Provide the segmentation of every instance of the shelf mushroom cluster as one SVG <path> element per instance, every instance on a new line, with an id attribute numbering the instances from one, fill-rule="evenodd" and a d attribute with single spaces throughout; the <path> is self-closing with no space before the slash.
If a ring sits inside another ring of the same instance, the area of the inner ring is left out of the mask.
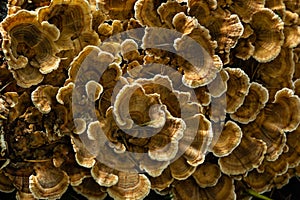
<path id="1" fill-rule="evenodd" d="M 222 0 L 167 0 L 163 1 L 143 0 L 114 1 L 80 0 L 8 0 L 8 16 L 0 24 L 1 41 L 2 45 L 0 56 L 4 58 L 0 71 L 0 191 L 9 193 L 16 190 L 16 199 L 60 199 L 69 187 L 89 199 L 103 199 L 107 196 L 117 199 L 143 199 L 153 190 L 162 195 L 170 194 L 176 199 L 247 199 L 252 198 L 244 192 L 250 189 L 260 193 L 283 187 L 292 177 L 300 175 L 300 98 L 300 31 L 299 24 L 300 4 L 291 1 L 247 0 L 226 1 Z"/>

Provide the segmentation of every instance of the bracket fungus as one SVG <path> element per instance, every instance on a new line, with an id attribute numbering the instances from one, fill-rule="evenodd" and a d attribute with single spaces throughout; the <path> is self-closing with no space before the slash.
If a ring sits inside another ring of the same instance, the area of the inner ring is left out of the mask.
<path id="1" fill-rule="evenodd" d="M 14 191 L 15 189 L 15 187 L 13 185 L 11 180 L 2 172 L 0 175 L 0 191 L 2 192 L 9 193 Z"/>
<path id="2" fill-rule="evenodd" d="M 223 157 L 221 157 L 218 161 L 218 163 L 222 172 L 229 175 L 234 175 L 245 174 L 249 171 L 253 169 L 258 167 L 262 162 L 267 148 L 265 143 L 261 140 L 244 136 L 246 137 L 243 137 L 239 145 L 234 149 L 230 155 Z"/>
<path id="3" fill-rule="evenodd" d="M 238 146 L 241 141 L 242 135 L 242 131 L 241 129 L 235 122 L 231 121 L 227 121 L 223 128 L 222 132 L 221 132 L 219 137 L 217 141 L 212 143 L 213 145 L 212 150 L 213 154 L 217 156 L 218 157 L 223 157 L 228 155 Z"/>
<path id="4" fill-rule="evenodd" d="M 195 171 L 196 169 L 196 167 L 190 165 L 186 162 L 184 158 L 180 157 L 182 158 L 177 159 L 175 162 L 171 163 L 170 168 L 171 174 L 174 179 L 179 180 L 184 180 L 191 176 Z"/>
<path id="5" fill-rule="evenodd" d="M 59 89 L 50 85 L 43 85 L 45 86 L 40 86 L 35 90 L 31 93 L 31 99 L 33 103 L 38 109 L 42 114 L 46 114 L 50 112 L 51 110 L 51 106 L 55 100 L 55 97 L 58 90 Z"/>
<path id="6" fill-rule="evenodd" d="M 96 33 L 92 28 L 92 15 L 90 6 L 88 2 L 80 0 L 63 0 L 65 1 L 57 0 L 52 0 L 49 6 L 43 7 L 38 10 L 38 19 L 40 23 L 47 22 L 51 24 L 55 25 L 60 32 L 59 37 L 56 42 L 57 45 L 60 50 L 68 50 L 74 48 L 77 53 L 85 46 L 88 44 L 91 45 L 95 45 L 99 44 L 98 37 Z"/>
<path id="7" fill-rule="evenodd" d="M 298 166 L 300 162 L 299 155 L 299 149 L 300 151 L 298 140 L 298 136 L 299 138 L 298 132 L 300 131 L 298 127 L 297 129 L 292 132 L 290 132 L 287 136 L 287 140 L 286 144 L 288 147 L 288 151 L 285 153 L 283 155 L 284 160 L 288 163 L 289 168 L 292 168 Z"/>
<path id="8" fill-rule="evenodd" d="M 121 0 L 113 1 L 109 0 L 106 0 L 102 1 L 96 1 L 96 3 L 100 10 L 103 9 L 106 14 L 107 14 L 109 18 L 115 20 L 115 19 L 124 20 L 129 19 L 133 17 L 133 8 L 136 1 L 137 0 L 119 1 Z"/>
<path id="9" fill-rule="evenodd" d="M 276 58 L 270 62 L 266 63 L 261 63 L 258 65 L 257 74 L 254 76 L 257 78 L 257 82 L 262 84 L 268 89 L 269 95 L 269 101 L 273 101 L 275 96 L 276 92 L 282 88 L 288 88 L 292 89 L 292 77 L 295 70 L 295 63 L 293 62 L 293 58 L 292 49 L 283 48 L 277 58 Z M 262 71 L 261 68 L 265 68 Z"/>
<path id="10" fill-rule="evenodd" d="M 253 58 L 262 63 L 270 61 L 277 57 L 280 52 L 281 48 L 284 41 L 283 26 L 284 25 L 282 19 L 269 9 L 263 9 L 253 14 L 252 19 L 250 23 L 254 31 L 256 37 L 254 45 L 255 49 L 253 54 Z"/>
<path id="11" fill-rule="evenodd" d="M 225 69 L 229 76 L 229 78 L 227 82 L 226 101 L 227 105 L 226 110 L 227 113 L 232 113 L 236 111 L 243 103 L 246 95 L 248 94 L 250 83 L 249 77 L 245 74 L 245 72 L 237 68 L 235 69 L 229 68 Z"/>
<path id="12" fill-rule="evenodd" d="M 157 9 L 159 5 L 159 2 L 148 0 L 137 0 L 134 6 L 135 13 L 135 17 L 142 25 L 151 26 L 149 27 L 154 26 L 159 27 L 163 24 L 162 23 L 160 20 L 159 13 L 158 15 Z"/>
<path id="13" fill-rule="evenodd" d="M 78 137 L 72 137 L 72 143 L 74 150 L 76 154 L 75 157 L 78 164 L 84 167 L 90 168 L 91 167 L 96 163 L 95 158 L 96 156 L 92 154 L 85 148 L 84 143 L 83 145 Z"/>
<path id="14" fill-rule="evenodd" d="M 61 59 L 55 55 L 59 50 L 55 43 L 59 36 L 59 31 L 55 26 L 50 24 L 47 22 L 37 23 L 37 14 L 33 11 L 21 10 L 14 15 L 8 16 L 1 24 L 1 31 L 4 40 L 2 46 L 8 62 L 9 68 L 12 72 L 19 86 L 27 88 L 36 85 L 43 80 L 43 74 L 49 73 L 58 68 Z"/>
<path id="15" fill-rule="evenodd" d="M 168 1 L 166 3 L 162 3 L 158 8 L 157 11 L 159 15 L 162 22 L 166 26 L 170 28 L 174 27 L 173 26 L 173 23 L 172 25 L 175 15 L 178 13 L 186 13 L 187 9 L 187 6 L 185 5 L 181 6 L 178 2 L 174 1 Z"/>
<path id="16" fill-rule="evenodd" d="M 192 174 L 193 177 L 197 183 L 201 188 L 211 187 L 216 185 L 218 183 L 219 179 L 221 176 L 222 175 L 218 165 L 210 163 L 206 163 L 197 167 L 196 171 Z"/>
<path id="17" fill-rule="evenodd" d="M 270 190 L 271 186 L 272 180 L 273 179 L 275 175 L 271 173 L 258 173 L 257 170 L 252 170 L 254 171 L 249 172 L 249 174 L 243 179 L 251 188 L 260 193 L 262 193 Z"/>
<path id="18" fill-rule="evenodd" d="M 107 197 L 107 193 L 106 193 L 104 188 L 98 185 L 93 178 L 89 177 L 87 178 L 85 178 L 81 184 L 77 186 L 74 186 L 72 187 L 75 192 L 85 197 L 90 200 L 102 200 L 106 198 Z"/>
<path id="19" fill-rule="evenodd" d="M 93 167 L 91 171 L 91 173 L 94 179 L 98 184 L 102 186 L 109 187 L 114 185 L 118 183 L 119 179 L 115 171 L 115 170 L 112 169 L 108 167 L 101 163 L 97 162 Z"/>
<path id="20" fill-rule="evenodd" d="M 200 24 L 206 27 L 210 32 L 212 39 L 216 41 L 218 45 L 216 51 L 221 58 L 222 58 L 223 64 L 227 64 L 229 61 L 229 53 L 231 48 L 234 48 L 237 43 L 238 39 L 242 36 L 244 29 L 238 15 L 230 13 L 228 10 L 224 10 L 220 7 L 210 6 L 210 2 L 200 1 L 189 1 L 189 8 L 188 13 L 191 15 L 196 17 Z M 210 23 L 213 21 L 215 23 Z"/>
<path id="21" fill-rule="evenodd" d="M 170 169 L 171 168 L 166 168 L 161 174 L 160 176 L 154 177 L 150 177 L 149 179 L 151 183 L 151 189 L 153 189 L 157 191 L 161 191 L 165 190 L 165 189 L 170 187 L 171 183 L 175 180 L 174 179 L 171 174 Z"/>
<path id="22" fill-rule="evenodd" d="M 259 84 L 255 82 L 251 82 L 250 85 L 248 94 L 245 97 L 245 99 L 242 105 L 234 113 L 230 115 L 231 118 L 236 121 L 241 123 L 246 124 L 256 119 L 256 118 L 260 111 L 265 105 L 268 100 L 268 90 L 260 84 Z"/>
<path id="23" fill-rule="evenodd" d="M 35 169 L 36 175 L 31 175 L 29 178 L 29 186 L 30 190 L 36 198 L 40 199 L 51 198 L 60 198 L 65 191 L 67 190 L 69 183 L 68 175 L 64 171 L 58 170 L 53 167 L 40 166 L 36 166 Z"/>
<path id="24" fill-rule="evenodd" d="M 144 175 L 143 174 L 129 173 L 119 172 L 118 175 L 119 179 L 117 184 L 107 189 L 108 194 L 115 199 L 142 199 L 146 197 L 149 194 L 150 190 L 150 182 L 148 178 Z"/>
<path id="25" fill-rule="evenodd" d="M 282 187 L 294 176 L 299 176 L 300 154 L 299 138 L 300 134 L 300 77 L 299 2 L 288 0 L 273 1 L 255 0 L 167 0 L 163 1 L 151 0 L 9 0 L 7 16 L 0 24 L 0 191 L 14 194 L 17 199 L 59 199 L 71 187 L 79 194 L 89 199 L 104 199 L 108 196 L 115 199 L 138 199 L 151 198 L 151 189 L 160 194 L 170 194 L 176 199 L 243 199 L 246 190 L 253 190 L 259 193 Z"/>
<path id="26" fill-rule="evenodd" d="M 195 181 L 196 180 L 194 180 L 190 178 L 185 180 L 181 182 L 177 182 L 174 186 L 173 191 L 175 200 L 176 199 L 180 199 L 184 200 L 191 199 L 215 199 L 219 200 L 224 199 L 232 200 L 236 199 L 236 195 L 234 192 L 234 188 L 233 180 L 228 177 L 229 176 L 223 175 L 215 186 L 204 188 L 199 187 Z"/>
<path id="27" fill-rule="evenodd" d="M 264 0 L 239 0 L 235 1 L 232 1 L 234 2 L 229 1 L 228 6 L 230 11 L 231 11 L 238 14 L 245 23 L 249 22 L 252 18 L 253 14 L 260 10 L 264 8 L 265 2 Z M 225 4 L 224 6 L 226 6 Z"/>

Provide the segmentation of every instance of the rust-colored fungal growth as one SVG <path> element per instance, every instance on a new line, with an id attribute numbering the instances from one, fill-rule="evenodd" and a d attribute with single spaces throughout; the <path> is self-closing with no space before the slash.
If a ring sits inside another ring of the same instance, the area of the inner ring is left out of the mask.
<path id="1" fill-rule="evenodd" d="M 13 194 L 18 199 L 60 199 L 70 186 L 75 192 L 88 199 L 103 199 L 107 197 L 130 200 L 151 198 L 152 192 L 171 196 L 175 199 L 249 199 L 248 190 L 261 193 L 285 186 L 293 176 L 300 176 L 300 127 L 300 53 L 299 2 L 288 0 L 273 1 L 269 0 L 168 0 L 164 1 L 150 0 L 8 0 L 8 15 L 0 24 L 0 191 Z"/>

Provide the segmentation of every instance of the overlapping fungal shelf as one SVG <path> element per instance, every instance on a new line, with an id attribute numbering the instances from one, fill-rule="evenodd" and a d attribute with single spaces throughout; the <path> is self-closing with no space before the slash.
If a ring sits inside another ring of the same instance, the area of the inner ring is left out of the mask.
<path id="1" fill-rule="evenodd" d="M 109 196 L 115 199 L 143 199 L 153 190 L 161 195 L 170 194 L 177 200 L 198 199 L 251 199 L 245 192 L 250 189 L 260 193 L 283 187 L 293 176 L 299 176 L 300 156 L 300 27 L 300 2 L 287 0 L 276 1 L 266 0 L 166 0 L 162 1 L 148 0 L 51 0 L 8 0 L 8 16 L 0 23 L 1 43 L 1 56 L 4 61 L 0 68 L 0 191 L 8 193 L 16 191 L 16 199 L 59 199 L 69 187 L 88 199 L 103 199 Z M 204 53 L 195 58 L 186 51 L 191 45 L 196 42 Z M 166 48 L 152 48 L 161 45 L 168 46 L 179 54 L 173 53 Z M 136 35 L 128 30 L 144 29 Z M 133 157 L 126 152 L 139 152 L 138 156 Z M 177 33 L 170 37 L 166 29 Z M 125 31 L 126 40 L 120 36 Z M 83 65 L 87 66 L 86 70 L 80 70 Z M 157 134 L 148 135 L 149 130 Z"/>

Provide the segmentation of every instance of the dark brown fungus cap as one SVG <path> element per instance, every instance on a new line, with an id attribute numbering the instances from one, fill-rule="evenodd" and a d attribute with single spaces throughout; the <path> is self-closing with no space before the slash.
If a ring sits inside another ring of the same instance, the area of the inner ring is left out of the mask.
<path id="1" fill-rule="evenodd" d="M 151 119 L 151 117 L 146 115 L 141 115 L 144 113 L 149 113 L 153 109 L 154 109 L 153 105 L 157 105 L 161 104 L 158 94 L 146 94 L 142 86 L 138 84 L 133 84 L 131 85 L 127 85 L 122 88 L 119 92 L 116 98 L 114 105 L 114 114 L 116 118 L 116 122 L 120 127 L 128 129 L 132 128 L 134 123 L 141 125 L 149 124 L 151 127 L 151 122 L 156 119 Z M 165 113 L 161 110 L 161 116 L 156 116 L 158 117 L 156 120 L 162 121 L 162 126 L 165 121 Z M 123 116 L 125 113 L 135 114 L 137 116 Z M 128 102 L 130 106 L 123 106 L 123 102 Z M 154 126 L 161 127 L 161 125 L 158 126 L 156 123 L 153 123 Z"/>
<path id="2" fill-rule="evenodd" d="M 265 2 L 265 0 L 238 0 L 230 3 L 229 8 L 230 11 L 237 14 L 241 17 L 242 21 L 248 23 L 252 18 L 253 14 L 260 10 L 264 8 Z"/>
<path id="3" fill-rule="evenodd" d="M 268 172 L 262 173 L 258 173 L 257 170 L 251 170 L 253 171 L 249 172 L 247 176 L 242 179 L 251 187 L 251 188 L 260 193 L 262 193 L 270 190 L 271 188 L 272 181 L 276 174 Z"/>
<path id="4" fill-rule="evenodd" d="M 108 18 L 115 20 L 115 19 L 124 20 L 132 18 L 134 16 L 134 12 L 133 11 L 136 0 L 123 1 L 121 0 L 106 0 L 102 1 L 98 1 L 97 3 L 100 10 L 103 9 L 103 10 L 108 16 Z"/>
<path id="5" fill-rule="evenodd" d="M 36 165 L 35 168 L 36 175 L 31 175 L 29 178 L 29 188 L 30 190 L 36 198 L 40 199 L 44 199 L 48 198 L 53 199 L 57 199 L 61 197 L 63 193 L 64 194 L 68 187 L 69 183 L 69 179 L 67 174 L 63 171 L 56 168 L 52 166 L 42 165 Z"/>
<path id="6" fill-rule="evenodd" d="M 124 60 L 129 61 L 139 60 L 140 54 L 138 51 L 138 45 L 134 40 L 130 39 L 127 39 L 123 41 L 121 45 L 121 54 Z"/>
<path id="7" fill-rule="evenodd" d="M 106 38 L 107 38 L 113 34 L 113 27 L 107 23 L 102 23 L 98 26 L 97 31 L 100 36 L 101 41 L 102 40 Z"/>
<path id="8" fill-rule="evenodd" d="M 211 95 L 208 90 L 206 86 L 202 86 L 202 87 L 195 88 L 195 92 L 197 99 L 200 104 L 204 106 L 208 106 L 211 102 Z"/>
<path id="9" fill-rule="evenodd" d="M 161 131 L 152 137 L 147 145 L 149 148 L 148 154 L 151 159 L 159 161 L 168 161 L 174 158 L 176 155 L 178 151 L 178 144 L 184 133 L 186 126 L 185 122 L 182 119 L 178 118 L 174 118 L 170 114 L 166 120 L 165 125 Z"/>
<path id="10" fill-rule="evenodd" d="M 297 1 L 287 0 L 283 0 L 288 11 L 289 10 L 293 12 L 298 13 L 300 12 L 300 3 Z"/>
<path id="11" fill-rule="evenodd" d="M 151 183 L 151 189 L 155 189 L 156 190 L 161 191 L 169 187 L 174 180 L 174 179 L 171 174 L 170 168 L 168 167 L 162 172 L 160 176 L 155 177 L 151 177 L 149 178 Z"/>
<path id="12" fill-rule="evenodd" d="M 298 96 L 294 94 L 294 92 L 290 89 L 284 88 L 280 90 L 275 94 L 275 100 L 265 109 L 266 115 L 270 117 L 270 121 L 271 121 L 279 126 L 282 130 L 287 131 L 291 131 L 295 130 L 298 126 L 300 122 L 300 114 L 299 116 L 300 108 L 300 100 Z M 269 108 L 271 108 L 273 113 L 277 113 L 273 117 L 273 121 L 268 109 Z M 280 118 L 280 121 L 276 121 L 279 120 Z"/>
<path id="13" fill-rule="evenodd" d="M 71 186 L 77 186 L 81 184 L 85 178 L 91 177 L 90 169 L 88 168 L 83 167 L 78 164 L 74 158 L 74 153 L 69 152 L 68 156 L 66 160 L 61 166 L 60 168 L 64 170 L 68 175 L 69 177 L 69 181 Z"/>
<path id="14" fill-rule="evenodd" d="M 284 24 L 287 26 L 293 26 L 297 24 L 299 19 L 299 15 L 298 14 L 293 12 L 289 10 L 285 10 Z"/>
<path id="15" fill-rule="evenodd" d="M 26 92 L 25 92 L 20 95 L 15 96 L 18 93 L 14 93 L 13 96 L 18 97 L 18 98 L 11 99 L 12 101 L 12 108 L 9 113 L 9 120 L 12 121 L 16 120 L 21 115 L 26 111 L 27 107 L 29 107 L 31 103 L 30 100 L 30 95 Z M 10 96 L 13 94 L 10 94 L 6 93 L 5 96 Z"/>
<path id="16" fill-rule="evenodd" d="M 213 97 L 219 97 L 224 94 L 227 90 L 227 82 L 230 77 L 225 69 L 222 69 L 217 75 L 217 76 L 209 85 L 208 83 L 207 89 L 209 90 L 209 94 Z"/>
<path id="17" fill-rule="evenodd" d="M 91 168 L 95 163 L 96 162 L 95 159 L 96 156 L 94 155 L 90 152 L 89 151 L 77 136 L 73 136 L 72 135 L 71 140 L 75 154 L 75 158 L 77 162 L 79 165 L 84 167 Z"/>
<path id="18" fill-rule="evenodd" d="M 284 158 L 285 157 L 284 154 L 281 154 L 276 161 L 270 161 L 264 160 L 262 164 L 257 168 L 257 171 L 260 173 L 269 172 L 275 174 L 275 176 L 279 176 L 285 174 L 288 170 L 288 164 Z"/>
<path id="19" fill-rule="evenodd" d="M 281 189 L 281 188 L 289 183 L 289 180 L 293 177 L 288 173 L 284 173 L 286 174 L 276 176 L 273 180 L 273 182 L 272 186 L 278 188 L 276 189 Z"/>
<path id="20" fill-rule="evenodd" d="M 189 165 L 183 157 L 179 157 L 176 161 L 172 162 L 170 165 L 171 174 L 174 179 L 180 180 L 184 180 L 186 179 L 194 173 L 196 169 L 197 168 L 190 165 Z"/>
<path id="21" fill-rule="evenodd" d="M 37 198 L 36 199 L 32 193 L 29 193 L 20 191 L 19 190 L 16 194 L 16 199 L 19 200 L 36 200 Z"/>
<path id="22" fill-rule="evenodd" d="M 75 192 L 82 195 L 83 196 L 90 200 L 104 200 L 107 195 L 106 191 L 105 193 L 105 188 L 98 185 L 93 178 L 89 177 L 86 177 L 80 185 L 72 187 Z"/>
<path id="23" fill-rule="evenodd" d="M 239 40 L 237 44 L 235 50 L 234 48 L 235 54 L 235 56 L 240 59 L 245 60 L 247 60 L 253 55 L 255 48 L 251 41 L 246 39 L 243 39 L 243 38 Z"/>
<path id="24" fill-rule="evenodd" d="M 205 159 L 205 155 L 211 142 L 212 136 L 212 129 L 211 122 L 207 119 L 206 119 L 204 115 L 200 114 L 193 116 L 185 121 L 188 127 L 179 143 L 179 147 L 181 151 L 185 151 L 183 156 L 186 160 L 188 164 L 195 167 L 203 163 Z M 197 125 L 198 125 L 197 129 L 190 127 Z M 193 124 L 196 122 L 193 120 L 198 120 L 198 124 Z M 196 131 L 196 135 L 193 135 L 194 131 Z"/>
<path id="25" fill-rule="evenodd" d="M 204 188 L 200 188 L 197 184 L 192 178 L 186 179 L 186 180 L 174 183 L 173 191 L 174 195 L 174 199 L 179 200 L 198 199 L 200 200 L 209 199 L 224 200 L 222 199 L 234 200 L 236 199 L 235 188 L 233 181 L 234 180 L 224 174 L 223 176 L 221 176 L 218 182 L 215 186 Z"/>
<path id="26" fill-rule="evenodd" d="M 275 59 L 270 62 L 266 63 L 259 63 L 257 73 L 255 76 L 256 80 L 268 89 L 269 95 L 269 101 L 273 101 L 276 93 L 279 89 L 284 88 L 288 88 L 292 89 L 293 85 L 292 80 L 293 74 L 297 67 L 295 66 L 297 66 L 293 60 L 293 56 L 292 49 L 284 48 L 283 47 L 279 55 Z"/>
<path id="27" fill-rule="evenodd" d="M 188 178 L 188 179 L 180 181 L 177 182 L 177 181 L 172 184 L 172 191 L 175 200 L 180 200 L 197 199 L 201 199 L 202 194 L 200 193 L 199 188 L 195 180 L 191 178 Z"/>
<path id="28" fill-rule="evenodd" d="M 76 129 L 72 132 L 76 134 L 81 134 L 85 132 L 87 127 L 86 121 L 84 119 L 80 118 L 76 118 L 72 121 L 74 121 L 75 128 Z"/>
<path id="29" fill-rule="evenodd" d="M 292 132 L 288 133 L 287 135 L 287 139 L 286 143 L 288 147 L 288 151 L 282 155 L 283 159 L 287 162 L 290 168 L 293 168 L 299 165 L 300 163 L 300 155 L 299 157 L 300 151 L 300 145 L 298 141 L 299 141 L 300 135 L 300 128 L 298 125 L 298 128 Z"/>
<path id="30" fill-rule="evenodd" d="M 223 128 L 223 129 L 218 139 L 215 143 L 213 141 L 212 151 L 215 156 L 219 157 L 223 157 L 228 155 L 240 144 L 242 137 L 242 131 L 240 128 L 235 122 L 231 121 L 227 121 Z"/>
<path id="31" fill-rule="evenodd" d="M 15 189 L 15 187 L 13 185 L 11 180 L 2 172 L 0 174 L 0 190 L 1 192 L 10 193 L 14 191 Z"/>
<path id="32" fill-rule="evenodd" d="M 78 81 L 78 83 L 85 83 L 91 80 L 97 81 L 99 80 L 95 80 L 98 74 L 102 74 L 107 67 L 113 62 L 114 58 L 112 54 L 105 51 L 103 51 L 98 47 L 89 45 L 84 48 L 72 62 L 70 65 L 69 72 L 68 70 L 69 77 L 66 81 L 65 85 L 66 84 L 70 82 L 75 82 L 75 81 L 77 74 L 81 67 L 82 67 L 89 70 L 81 73 L 87 73 L 87 76 L 80 75 L 81 79 L 76 81 Z"/>
<path id="33" fill-rule="evenodd" d="M 183 12 L 179 12 L 181 13 L 177 13 L 173 18 L 173 19 L 172 23 L 176 31 L 177 31 L 183 34 L 189 34 L 196 26 L 198 22 L 193 18 L 189 16 L 188 16 Z"/>
<path id="34" fill-rule="evenodd" d="M 145 175 L 141 174 L 133 173 L 119 172 L 118 174 L 119 180 L 117 184 L 111 187 L 107 188 L 108 195 L 117 200 L 126 199 L 130 200 L 141 199 L 145 198 L 149 193 L 150 192 L 151 184 L 149 180 Z"/>
<path id="35" fill-rule="evenodd" d="M 235 187 L 233 179 L 228 176 L 224 175 L 222 175 L 219 179 L 216 185 L 212 187 L 209 187 L 205 189 L 200 189 L 206 193 L 206 196 L 212 196 L 209 198 L 213 198 L 219 200 L 225 199 L 232 200 L 236 200 Z"/>
<path id="36" fill-rule="evenodd" d="M 245 97 L 248 93 L 250 85 L 250 80 L 247 74 L 242 70 L 238 68 L 225 68 L 225 69 L 229 76 L 229 78 L 227 82 L 226 101 L 227 105 L 226 112 L 229 113 L 233 113 L 243 104 Z"/>
<path id="37" fill-rule="evenodd" d="M 64 86 L 59 88 L 56 95 L 56 101 L 61 104 L 65 106 L 66 108 L 71 109 L 72 103 L 72 94 L 74 87 L 75 89 L 75 84 L 71 82 Z M 68 117 L 72 118 L 72 116 L 70 116 Z M 70 114 L 71 115 L 71 111 Z"/>
<path id="38" fill-rule="evenodd" d="M 221 172 L 218 165 L 210 163 L 206 162 L 208 163 L 204 163 L 198 166 L 196 170 L 192 175 L 192 176 L 196 181 L 198 185 L 202 188 L 210 187 L 215 186 L 218 182 L 218 181 L 221 176 Z"/>
<path id="39" fill-rule="evenodd" d="M 238 147 L 233 150 L 232 153 L 225 157 L 220 157 L 218 163 L 222 172 L 229 175 L 235 175 L 244 174 L 253 169 L 253 168 L 257 168 L 262 162 L 267 148 L 265 143 L 261 140 L 245 136 L 244 136 L 241 141 L 241 142 Z"/>
<path id="40" fill-rule="evenodd" d="M 263 9 L 253 14 L 250 24 L 253 29 L 256 38 L 254 44 L 255 48 L 253 56 L 257 61 L 265 63 L 270 61 L 277 57 L 280 53 L 281 47 L 284 41 L 284 36 L 283 31 L 284 25 L 280 17 L 275 14 L 272 10 L 268 9 Z"/>
<path id="41" fill-rule="evenodd" d="M 93 167 L 91 170 L 91 172 L 92 176 L 97 183 L 101 186 L 110 187 L 113 185 L 117 184 L 119 179 L 115 171 L 116 170 L 114 170 L 99 162 L 97 162 Z"/>
<path id="42" fill-rule="evenodd" d="M 242 128 L 244 135 L 248 135 L 257 139 L 263 140 L 267 147 L 266 155 L 265 156 L 267 160 L 276 160 L 278 157 L 283 151 L 285 147 L 286 137 L 285 133 L 283 131 L 276 123 L 272 122 L 269 121 L 272 120 L 272 117 L 275 117 L 274 112 L 269 119 L 262 117 L 264 112 L 262 111 L 255 121 L 244 126 L 242 126 Z"/>
<path id="43" fill-rule="evenodd" d="M 265 105 L 268 100 L 268 93 L 267 89 L 260 84 L 256 83 L 257 82 L 252 82 L 250 85 L 249 91 L 245 98 L 245 99 L 242 105 L 232 114 L 230 116 L 232 119 L 241 123 L 246 124 L 256 119 L 256 118 L 260 111 Z"/>
<path id="44" fill-rule="evenodd" d="M 280 16 L 282 20 L 285 20 L 286 16 L 286 7 L 284 3 L 284 0 L 275 0 L 277 1 L 270 0 L 266 0 L 265 3 L 265 7 L 270 9 L 275 12 L 278 16 Z"/>

